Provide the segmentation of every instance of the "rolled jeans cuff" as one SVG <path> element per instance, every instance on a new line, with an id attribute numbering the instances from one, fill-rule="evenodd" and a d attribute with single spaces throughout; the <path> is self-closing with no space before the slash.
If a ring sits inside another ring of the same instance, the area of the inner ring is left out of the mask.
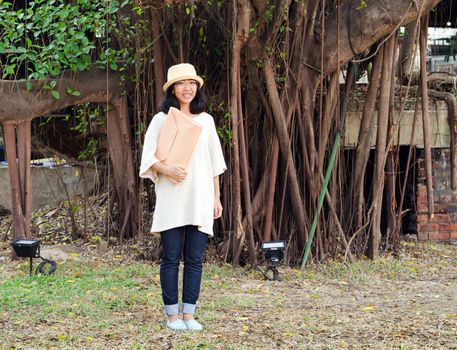
<path id="1" fill-rule="evenodd" d="M 196 304 L 183 303 L 182 313 L 185 314 L 195 314 L 196 308 Z"/>
<path id="2" fill-rule="evenodd" d="M 165 313 L 167 316 L 171 316 L 178 315 L 179 313 L 179 304 L 174 304 L 172 305 L 164 305 L 164 309 Z"/>

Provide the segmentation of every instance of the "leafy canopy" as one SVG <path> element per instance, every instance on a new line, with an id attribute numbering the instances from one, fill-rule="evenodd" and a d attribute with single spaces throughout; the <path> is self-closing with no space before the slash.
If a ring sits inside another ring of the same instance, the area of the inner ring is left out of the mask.
<path id="1" fill-rule="evenodd" d="M 120 9 L 128 4 L 130 0 L 114 0 L 106 1 L 78 0 L 68 3 L 63 0 L 36 0 L 29 2 L 25 9 L 19 9 L 13 3 L 0 0 L 0 72 L 2 79 L 15 79 L 19 78 L 34 79 L 56 76 L 64 69 L 70 69 L 75 72 L 85 70 L 92 64 L 109 65 L 111 69 L 118 70 L 117 62 L 128 59 L 128 49 L 113 49 L 109 32 L 116 30 L 117 14 Z M 130 18 L 124 17 L 123 21 L 128 27 Z"/>

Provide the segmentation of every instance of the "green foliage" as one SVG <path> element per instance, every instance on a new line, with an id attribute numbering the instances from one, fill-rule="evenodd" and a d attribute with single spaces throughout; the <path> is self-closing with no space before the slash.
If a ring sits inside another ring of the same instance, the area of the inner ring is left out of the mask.
<path id="1" fill-rule="evenodd" d="M 188 5 L 190 4 L 185 4 L 185 11 L 186 15 L 191 15 L 193 11 L 198 7 L 194 4 L 190 6 Z"/>
<path id="2" fill-rule="evenodd" d="M 76 107 L 76 110 L 73 116 L 67 116 L 66 118 L 69 123 L 71 123 L 71 130 L 75 131 L 83 135 L 92 135 L 94 127 L 103 127 L 105 123 L 104 113 L 99 105 L 87 105 L 85 106 Z M 78 153 L 78 160 L 90 160 L 96 153 L 100 143 L 99 140 L 91 136 L 89 136 L 85 142 L 84 149 Z M 73 90 L 72 94 L 79 93 Z"/>
<path id="3" fill-rule="evenodd" d="M 253 27 L 249 28 L 250 33 L 256 33 L 260 25 L 266 23 L 266 24 L 270 23 L 273 19 L 275 9 L 275 5 L 274 4 L 268 6 L 263 15 L 259 20 L 257 20 Z M 283 28 L 279 30 L 283 33 L 284 29 L 285 28 Z"/>
<path id="4" fill-rule="evenodd" d="M 93 157 L 96 153 L 99 145 L 99 141 L 93 138 L 90 138 L 84 150 L 79 153 L 78 158 L 80 160 L 87 160 Z"/>
<path id="5" fill-rule="evenodd" d="M 360 0 L 360 2 L 357 8 L 355 9 L 359 10 L 362 10 L 368 7 L 367 1 L 365 0 Z"/>
<path id="6" fill-rule="evenodd" d="M 79 96 L 82 94 L 78 91 L 73 89 L 74 88 L 68 87 L 70 88 L 67 88 L 66 92 L 70 95 L 75 96 Z"/>
<path id="7" fill-rule="evenodd" d="M 43 86 L 44 91 L 45 90 L 49 90 L 50 91 L 52 96 L 56 99 L 60 99 L 60 94 L 54 89 L 57 83 L 55 80 L 53 80 Z M 28 82 L 27 89 L 27 90 L 31 90 L 32 86 L 30 82 Z"/>
<path id="8" fill-rule="evenodd" d="M 223 142 L 225 144 L 230 144 L 233 137 L 233 133 L 230 126 L 231 113 L 230 112 L 226 112 L 224 116 L 224 123 L 217 128 L 217 132 L 219 137 Z"/>
<path id="9" fill-rule="evenodd" d="M 16 79 L 20 68 L 25 68 L 25 74 L 22 78 L 33 79 L 40 79 L 57 76 L 64 69 L 70 69 L 75 72 L 85 70 L 93 63 L 107 64 L 112 70 L 118 70 L 117 62 L 126 58 L 127 54 L 125 49 L 115 50 L 110 47 L 110 39 L 106 31 L 117 30 L 116 21 L 116 13 L 124 6 L 128 4 L 129 0 L 94 1 L 90 0 L 77 0 L 67 4 L 65 0 L 36 0 L 29 2 L 26 9 L 16 9 L 12 3 L 0 0 L 0 53 L 4 56 L 0 72 L 3 79 Z M 106 47 L 99 56 L 95 51 L 96 46 Z M 54 98 L 61 98 L 54 89 L 49 89 Z M 123 19 L 124 24 L 129 20 Z M 30 84 L 27 89 L 31 88 Z"/>
<path id="10" fill-rule="evenodd" d="M 68 124 L 69 129 L 82 137 L 77 136 L 83 149 L 77 154 L 77 159 L 81 161 L 91 161 L 101 145 L 101 141 L 97 137 L 98 129 L 104 129 L 105 125 L 105 113 L 101 106 L 94 104 L 88 104 L 83 106 L 75 106 L 72 113 L 64 116 L 64 119 Z M 40 128 L 50 126 L 54 121 L 53 116 L 49 116 L 40 122 L 39 126 Z M 77 96 L 81 93 L 70 88 L 66 90 L 68 94 Z"/>
<path id="11" fill-rule="evenodd" d="M 64 207 L 70 209 L 73 214 L 77 214 L 78 212 L 82 210 L 82 206 L 79 204 L 75 202 L 72 202 L 68 200 L 67 200 L 63 202 Z"/>
<path id="12" fill-rule="evenodd" d="M 275 5 L 273 3 L 271 6 L 270 4 L 264 13 L 263 16 L 263 20 L 267 23 L 271 22 L 273 18 L 275 9 Z"/>
<path id="13" fill-rule="evenodd" d="M 233 133 L 231 129 L 231 115 L 230 111 L 227 111 L 226 108 L 225 103 L 222 101 L 217 103 L 210 103 L 208 107 L 208 112 L 211 114 L 219 114 L 223 113 L 224 115 L 223 120 L 218 121 L 218 125 L 217 130 L 218 135 L 224 144 L 230 144 L 233 136 Z"/>

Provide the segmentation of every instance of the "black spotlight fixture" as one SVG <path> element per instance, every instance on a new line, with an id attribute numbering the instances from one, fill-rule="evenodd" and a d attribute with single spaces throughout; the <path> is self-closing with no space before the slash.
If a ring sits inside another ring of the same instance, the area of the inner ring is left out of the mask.
<path id="1" fill-rule="evenodd" d="M 277 267 L 282 261 L 284 257 L 286 247 L 286 243 L 283 239 L 279 241 L 270 241 L 262 243 L 261 249 L 264 253 L 265 258 L 267 262 L 267 266 L 264 272 L 265 279 L 279 281 L 279 273 Z"/>
<path id="2" fill-rule="evenodd" d="M 40 240 L 23 239 L 19 239 L 12 242 L 11 244 L 14 250 L 15 254 L 19 257 L 30 258 L 30 268 L 29 266 L 30 276 L 32 275 L 33 258 L 41 258 L 42 262 L 37 266 L 35 273 L 40 273 L 44 274 L 49 275 L 55 272 L 57 265 L 53 260 L 47 259 L 40 256 Z M 48 263 L 50 266 L 47 270 L 45 267 Z"/>

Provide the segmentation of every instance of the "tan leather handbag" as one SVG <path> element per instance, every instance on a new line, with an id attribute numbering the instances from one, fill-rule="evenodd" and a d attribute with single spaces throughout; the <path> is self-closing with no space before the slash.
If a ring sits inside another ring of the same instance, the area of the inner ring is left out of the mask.
<path id="1" fill-rule="evenodd" d="M 170 107 L 166 121 L 159 135 L 156 154 L 156 158 L 165 164 L 172 165 L 180 165 L 187 168 L 199 138 L 202 131 L 202 126 L 193 120 L 188 116 L 179 110 L 173 107 Z"/>

